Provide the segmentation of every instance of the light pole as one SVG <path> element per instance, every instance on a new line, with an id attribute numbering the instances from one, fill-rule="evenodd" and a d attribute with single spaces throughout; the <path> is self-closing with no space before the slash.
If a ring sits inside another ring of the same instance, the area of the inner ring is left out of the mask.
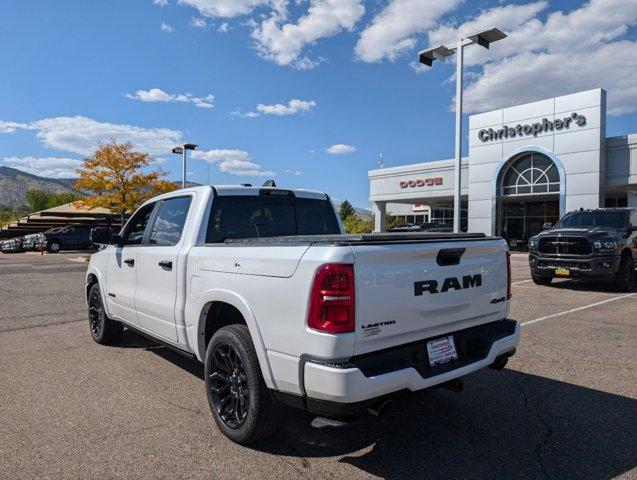
<path id="1" fill-rule="evenodd" d="M 176 147 L 172 149 L 172 153 L 177 154 L 182 154 L 182 188 L 186 188 L 186 173 L 187 175 L 186 166 L 186 154 L 187 150 L 194 150 L 199 145 L 188 143 Z"/>
<path id="2" fill-rule="evenodd" d="M 488 49 L 491 43 L 506 38 L 505 34 L 497 28 L 493 27 L 488 29 L 460 38 L 455 43 L 433 46 L 419 53 L 420 62 L 430 67 L 436 59 L 443 60 L 450 56 L 457 53 L 456 72 L 456 97 L 455 120 L 455 167 L 454 176 L 455 180 L 454 191 L 454 206 L 453 229 L 456 234 L 460 231 L 461 207 L 461 170 L 462 148 L 462 123 L 463 79 L 463 50 L 466 45 L 477 44 Z"/>

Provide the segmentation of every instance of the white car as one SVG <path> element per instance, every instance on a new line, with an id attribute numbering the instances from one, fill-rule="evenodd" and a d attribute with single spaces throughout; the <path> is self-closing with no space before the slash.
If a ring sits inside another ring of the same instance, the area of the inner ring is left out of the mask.
<path id="1" fill-rule="evenodd" d="M 203 186 L 176 191 L 156 197 L 141 206 L 117 236 L 108 229 L 93 229 L 92 242 L 109 245 L 91 256 L 86 285 L 91 336 L 103 345 L 118 340 L 125 326 L 204 363 L 207 395 L 214 419 L 223 433 L 236 442 L 246 444 L 263 437 L 275 428 L 281 403 L 300 407 L 323 417 L 337 417 L 368 409 L 382 413 L 393 396 L 451 382 L 482 367 L 503 368 L 519 342 L 519 323 L 509 319 L 510 267 L 506 241 L 478 234 L 408 233 L 345 235 L 329 196 L 319 192 L 250 186 Z"/>

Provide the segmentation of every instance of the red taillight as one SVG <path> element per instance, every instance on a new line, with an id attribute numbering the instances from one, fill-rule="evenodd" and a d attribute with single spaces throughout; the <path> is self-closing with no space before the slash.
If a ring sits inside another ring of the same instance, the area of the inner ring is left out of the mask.
<path id="1" fill-rule="evenodd" d="M 507 300 L 511 299 L 512 297 L 512 282 L 511 261 L 511 256 L 510 252 L 507 251 L 506 256 L 507 254 Z"/>
<path id="2" fill-rule="evenodd" d="M 354 269 L 352 264 L 326 264 L 319 267 L 316 272 L 310 294 L 307 324 L 310 328 L 329 333 L 340 333 L 353 332 L 355 325 Z"/>

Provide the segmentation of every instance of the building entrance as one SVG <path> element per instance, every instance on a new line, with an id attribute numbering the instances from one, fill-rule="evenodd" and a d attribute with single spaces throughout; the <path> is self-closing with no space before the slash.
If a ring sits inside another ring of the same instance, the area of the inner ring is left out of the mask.
<path id="1" fill-rule="evenodd" d="M 540 232 L 543 224 L 548 222 L 555 224 L 559 218 L 559 200 L 557 198 L 548 200 L 523 202 L 512 199 L 509 201 L 503 201 L 501 206 L 500 227 L 501 234 L 509 243 L 513 248 L 524 248 L 529 238 Z"/>
<path id="2" fill-rule="evenodd" d="M 520 155 L 504 167 L 500 175 L 498 193 L 498 222 L 497 226 L 498 233 L 506 239 L 512 248 L 525 248 L 529 238 L 540 232 L 543 224 L 547 222 L 555 223 L 559 218 L 559 202 L 560 180 L 557 168 L 551 159 L 542 154 L 533 152 Z"/>

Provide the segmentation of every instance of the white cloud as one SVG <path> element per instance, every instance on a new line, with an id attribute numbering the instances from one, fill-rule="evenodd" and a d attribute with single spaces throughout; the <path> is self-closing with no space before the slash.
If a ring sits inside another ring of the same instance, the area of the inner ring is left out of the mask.
<path id="1" fill-rule="evenodd" d="M 228 159 L 230 160 L 225 160 L 219 163 L 218 167 L 221 172 L 228 173 L 238 176 L 249 177 L 272 177 L 276 176 L 276 173 L 272 171 L 262 170 L 260 165 L 251 161 Z"/>
<path id="2" fill-rule="evenodd" d="M 214 108 L 214 95 L 210 94 L 203 97 L 198 97 L 194 96 L 190 93 L 182 94 L 170 94 L 158 88 L 152 88 L 149 90 L 138 90 L 133 94 L 127 93 L 123 95 L 128 98 L 145 102 L 176 102 L 191 103 L 200 108 Z"/>
<path id="3" fill-rule="evenodd" d="M 277 6 L 282 9 L 287 2 L 280 0 L 179 0 L 179 3 L 193 7 L 197 9 L 201 15 L 210 18 L 220 17 L 225 18 L 231 18 L 251 13 L 256 8 L 262 6 Z"/>
<path id="4" fill-rule="evenodd" d="M 4 163 L 12 167 L 25 172 L 43 177 L 56 178 L 73 178 L 77 177 L 76 169 L 81 166 L 82 162 L 76 159 L 53 157 L 17 157 L 13 156 L 4 158 Z"/>
<path id="5" fill-rule="evenodd" d="M 333 36 L 344 30 L 351 30 L 363 15 L 365 10 L 362 0 L 311 0 L 307 13 L 299 18 L 295 23 L 287 21 L 287 17 L 278 11 L 273 12 L 270 16 L 256 25 L 252 32 L 252 36 L 257 50 L 262 57 L 284 66 L 290 65 L 305 69 L 316 64 L 305 58 L 298 60 L 306 45 L 312 44 L 321 39 Z"/>
<path id="6" fill-rule="evenodd" d="M 161 27 L 160 25 L 161 30 L 169 33 L 173 32 L 173 27 L 170 25 L 164 22 L 162 22 Z"/>
<path id="7" fill-rule="evenodd" d="M 260 165 L 252 161 L 247 151 L 236 149 L 214 149 L 209 151 L 199 150 L 193 151 L 191 157 L 194 159 L 203 160 L 211 164 L 217 163 L 219 171 L 245 177 L 272 177 L 276 175 L 275 172 L 262 170 Z"/>
<path id="8" fill-rule="evenodd" d="M 48 148 L 84 155 L 94 151 L 98 144 L 108 142 L 112 139 L 122 142 L 130 141 L 136 149 L 155 155 L 165 154 L 177 144 L 183 143 L 182 132 L 165 128 L 146 128 L 124 124 L 114 124 L 106 122 L 99 122 L 93 119 L 81 116 L 73 117 L 53 117 L 22 124 L 0 121 L 0 125 L 9 124 L 18 129 L 37 131 L 36 137 Z"/>
<path id="9" fill-rule="evenodd" d="M 153 0 L 153 4 L 157 6 L 163 7 L 168 5 L 168 0 Z"/>
<path id="10" fill-rule="evenodd" d="M 259 13 L 242 23 L 252 29 L 251 35 L 254 47 L 263 58 L 273 61 L 280 65 L 306 70 L 314 68 L 325 61 L 325 58 L 312 59 L 302 53 L 306 46 L 314 44 L 321 39 L 333 36 L 345 30 L 352 30 L 365 11 L 364 0 L 294 0 L 297 7 L 308 4 L 306 12 L 296 19 L 290 19 L 288 8 L 290 0 L 179 0 L 180 4 L 195 8 L 203 18 L 223 18 L 227 19 Z M 231 29 L 231 24 L 224 22 L 217 27 L 218 32 L 225 33 Z"/>
<path id="11" fill-rule="evenodd" d="M 454 10 L 463 0 L 391 0 L 385 8 L 373 18 L 372 22 L 362 32 L 355 48 L 356 58 L 366 62 L 376 62 L 386 59 L 393 61 L 404 52 L 413 48 L 417 42 L 416 34 L 425 32 L 435 26 L 443 15 Z"/>
<path id="12" fill-rule="evenodd" d="M 637 25 L 637 3 L 633 0 L 592 0 L 571 12 L 551 11 L 543 22 L 537 15 L 548 8 L 548 3 L 543 1 L 520 5 L 504 5 L 480 12 L 476 17 L 460 25 L 443 25 L 429 33 L 430 43 L 446 43 L 461 35 L 496 24 L 510 35 L 489 50 L 476 47 L 467 48 L 465 60 L 468 80 L 464 99 L 465 111 L 469 113 L 490 110 L 513 104 L 538 100 L 546 97 L 547 90 L 553 95 L 569 94 L 575 91 L 602 87 L 608 90 L 608 113 L 614 115 L 637 111 L 637 84 L 634 80 L 634 73 L 637 69 L 637 41 L 628 29 Z"/>
<path id="13" fill-rule="evenodd" d="M 0 121 L 0 133 L 14 133 L 16 130 L 21 129 L 27 129 L 28 125 L 23 123 L 13 122 Z"/>
<path id="14" fill-rule="evenodd" d="M 302 171 L 296 170 L 295 170 L 288 169 L 284 170 L 284 173 L 294 176 L 300 176 L 302 173 Z"/>
<path id="15" fill-rule="evenodd" d="M 315 101 L 309 100 L 292 99 L 286 104 L 279 103 L 275 104 L 258 104 L 256 108 L 256 112 L 252 111 L 244 114 L 237 110 L 231 113 L 233 116 L 237 116 L 245 118 L 254 118 L 263 115 L 287 116 L 310 111 L 317 105 Z"/>
<path id="16" fill-rule="evenodd" d="M 241 161 L 248 161 L 250 157 L 247 151 L 236 149 L 214 149 L 209 151 L 199 150 L 193 151 L 191 157 L 195 159 L 203 160 L 209 163 L 216 163 L 222 161 L 234 160 Z"/>
<path id="17" fill-rule="evenodd" d="M 336 144 L 326 148 L 326 152 L 333 155 L 339 155 L 350 154 L 356 152 L 356 147 L 351 145 L 343 144 Z"/>
<path id="18" fill-rule="evenodd" d="M 190 25 L 196 28 L 200 28 L 204 29 L 207 27 L 207 23 L 205 19 L 201 17 L 193 17 L 191 20 Z"/>

